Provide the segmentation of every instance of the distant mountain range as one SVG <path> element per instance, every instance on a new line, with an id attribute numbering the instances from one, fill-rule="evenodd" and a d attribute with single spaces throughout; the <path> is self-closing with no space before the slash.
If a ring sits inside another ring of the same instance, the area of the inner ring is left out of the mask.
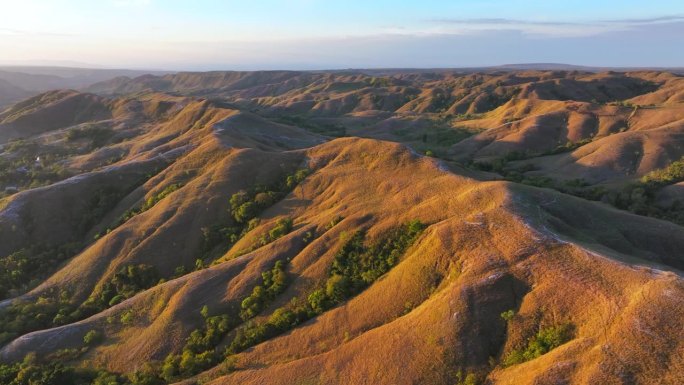
<path id="1" fill-rule="evenodd" d="M 23 98 L 50 90 L 63 89 L 79 89 L 95 83 L 122 76 L 136 77 L 146 74 L 152 74 L 161 75 L 169 72 L 159 71 L 147 71 L 116 69 L 102 69 L 35 66 L 0 66 L 0 109 Z"/>

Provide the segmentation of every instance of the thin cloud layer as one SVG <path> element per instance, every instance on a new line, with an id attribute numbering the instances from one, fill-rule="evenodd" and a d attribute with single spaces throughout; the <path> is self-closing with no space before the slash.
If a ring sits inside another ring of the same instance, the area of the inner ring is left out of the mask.
<path id="1" fill-rule="evenodd" d="M 684 64 L 684 53 L 677 49 L 684 24 L 684 3 L 667 0 L 652 0 L 648 6 L 629 0 L 617 8 L 615 0 L 598 3 L 580 0 L 571 4 L 521 0 L 514 6 L 507 2 L 492 0 L 478 2 L 425 0 L 420 4 L 389 0 L 336 2 L 319 0 L 266 0 L 255 2 L 201 0 L 191 3 L 183 1 L 113 0 L 94 2 L 83 0 L 27 0 L 4 4 L 0 16 L 0 48 L 4 61 L 76 61 L 108 66 L 144 68 L 193 69 L 323 68 L 420 66 L 443 67 L 476 66 L 523 62 L 564 62 L 595 65 L 638 65 L 667 66 Z M 593 19 L 585 18 L 589 11 Z"/>
<path id="2" fill-rule="evenodd" d="M 646 25 L 668 23 L 684 21 L 684 16 L 676 15 L 667 15 L 659 17 L 643 18 L 614 19 L 606 20 L 582 21 L 554 20 L 535 20 L 499 18 L 440 18 L 428 20 L 431 24 L 454 27 L 451 31 L 458 33 L 466 31 L 491 30 L 514 30 L 530 34 L 554 36 L 590 36 L 615 31 L 622 31 Z M 448 32 L 449 28 L 444 28 L 443 32 Z"/>

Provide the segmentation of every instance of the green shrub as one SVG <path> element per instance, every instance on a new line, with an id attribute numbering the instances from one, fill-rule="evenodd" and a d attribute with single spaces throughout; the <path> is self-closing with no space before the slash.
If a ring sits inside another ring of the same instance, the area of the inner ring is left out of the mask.
<path id="1" fill-rule="evenodd" d="M 503 320 L 508 321 L 510 321 L 515 315 L 515 311 L 511 309 L 501 313 L 500 316 Z"/>
<path id="2" fill-rule="evenodd" d="M 94 380 L 93 379 L 92 385 L 123 385 L 118 376 L 114 374 L 106 372 L 100 372 Z"/>
<path id="3" fill-rule="evenodd" d="M 324 289 L 317 289 L 310 294 L 307 298 L 308 303 L 315 314 L 320 314 L 324 312 L 331 306 L 329 299 L 326 294 Z"/>
<path id="4" fill-rule="evenodd" d="M 43 244 L 36 244 L 29 247 L 18 250 L 0 259 L 0 300 L 4 299 L 10 296 L 15 296 L 37 285 L 41 278 L 47 277 L 58 266 L 64 261 L 76 254 L 81 247 L 81 243 L 66 243 L 62 245 L 54 246 Z"/>
<path id="5" fill-rule="evenodd" d="M 287 284 L 287 277 L 284 268 L 284 263 L 281 261 L 277 261 L 272 269 L 262 273 L 262 281 L 263 285 L 259 285 L 255 287 L 250 295 L 242 301 L 241 306 L 240 316 L 244 321 L 252 318 L 262 311 L 267 302 L 275 298 L 275 296 L 283 291 Z"/>
<path id="6" fill-rule="evenodd" d="M 120 320 L 121 324 L 126 325 L 128 325 L 132 323 L 134 319 L 134 315 L 132 310 L 127 310 L 120 316 Z"/>
<path id="7" fill-rule="evenodd" d="M 269 231 L 269 236 L 271 242 L 287 234 L 291 231 L 293 226 L 293 222 L 291 218 L 280 218 L 277 222 L 275 227 Z"/>
<path id="8" fill-rule="evenodd" d="M 465 374 L 461 371 L 459 370 L 456 375 L 456 384 L 459 385 L 477 385 L 481 382 L 480 381 L 477 375 L 473 373 L 469 373 Z"/>
<path id="9" fill-rule="evenodd" d="M 268 319 L 268 323 L 274 326 L 277 330 L 281 331 L 285 331 L 297 325 L 297 315 L 293 311 L 283 308 L 277 308 L 274 312 Z"/>
<path id="10" fill-rule="evenodd" d="M 86 345 L 91 346 L 98 344 L 102 341 L 103 337 L 102 333 L 96 330 L 91 330 L 86 333 L 86 334 L 83 339 L 83 341 Z"/>
<path id="11" fill-rule="evenodd" d="M 298 169 L 294 174 L 287 177 L 286 180 L 286 186 L 288 189 L 292 189 L 302 182 L 310 173 L 310 169 Z"/>
<path id="12" fill-rule="evenodd" d="M 75 141 L 81 139 L 86 139 L 91 141 L 91 148 L 98 148 L 104 146 L 112 137 L 115 133 L 112 129 L 105 127 L 99 127 L 90 125 L 82 128 L 73 128 L 68 130 L 66 135 L 67 141 Z"/>
<path id="13" fill-rule="evenodd" d="M 163 382 L 158 376 L 154 367 L 149 363 L 145 363 L 141 368 L 137 370 L 133 373 L 128 376 L 128 380 L 130 381 L 131 385 L 159 385 Z"/>
<path id="14" fill-rule="evenodd" d="M 543 153 L 538 156 L 553 155 L 573 151 L 578 148 L 592 142 L 592 138 L 586 138 L 576 142 L 569 141 L 562 145 L 558 146 L 552 150 Z"/>
<path id="15" fill-rule="evenodd" d="M 93 379 L 92 385 L 124 385 L 117 375 L 111 373 L 105 372 L 100 372 L 94 380 Z"/>
<path id="16" fill-rule="evenodd" d="M 363 243 L 366 234 L 361 231 L 355 233 L 336 255 L 331 268 L 331 278 L 337 275 L 346 277 L 351 292 L 357 292 L 364 288 L 386 272 L 397 263 L 399 258 L 423 230 L 424 226 L 420 221 L 412 221 L 398 228 L 392 230 L 379 242 L 367 248 Z"/>
<path id="17" fill-rule="evenodd" d="M 325 226 L 326 231 L 327 230 L 329 230 L 335 226 L 339 223 L 345 218 L 343 217 L 338 215 Z"/>
<path id="18" fill-rule="evenodd" d="M 351 284 L 349 278 L 335 273 L 332 277 L 330 277 L 326 283 L 326 289 L 325 293 L 328 298 L 335 302 L 341 302 L 350 295 L 351 288 Z"/>

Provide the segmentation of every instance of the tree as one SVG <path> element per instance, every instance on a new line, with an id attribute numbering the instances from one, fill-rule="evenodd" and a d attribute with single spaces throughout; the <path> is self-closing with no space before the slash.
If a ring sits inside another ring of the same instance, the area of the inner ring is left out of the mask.
<path id="1" fill-rule="evenodd" d="M 147 363 L 133 373 L 129 375 L 129 379 L 132 385 L 157 385 L 162 382 L 160 378 L 155 374 L 155 368 L 151 364 Z"/>
<path id="2" fill-rule="evenodd" d="M 241 205 L 234 211 L 233 215 L 235 220 L 239 223 L 244 223 L 248 221 L 252 218 L 257 215 L 257 208 L 256 204 L 250 201 L 245 203 Z"/>
<path id="3" fill-rule="evenodd" d="M 285 235 L 291 231 L 293 226 L 293 222 L 291 218 L 280 218 L 277 222 L 275 227 L 269 231 L 269 236 L 271 242 Z"/>
<path id="4" fill-rule="evenodd" d="M 268 322 L 280 331 L 284 331 L 296 325 L 296 315 L 291 311 L 284 308 L 278 308 L 270 317 Z"/>
<path id="5" fill-rule="evenodd" d="M 318 289 L 311 293 L 307 298 L 308 302 L 312 309 L 316 314 L 320 314 L 324 312 L 328 307 L 328 300 L 326 295 L 323 289 Z"/>
<path id="6" fill-rule="evenodd" d="M 350 292 L 350 282 L 348 278 L 339 274 L 335 274 L 329 278 L 326 284 L 326 295 L 333 301 L 338 303 L 343 301 L 349 296 Z"/>
<path id="7" fill-rule="evenodd" d="M 249 199 L 249 197 L 246 191 L 242 190 L 240 190 L 240 191 L 232 195 L 229 202 L 231 206 L 232 209 L 235 210 L 243 204 L 247 202 Z"/>
<path id="8" fill-rule="evenodd" d="M 179 374 L 178 370 L 180 363 L 181 358 L 180 355 L 169 354 L 166 358 L 161 368 L 160 373 L 161 378 L 162 378 L 168 382 L 172 382 L 173 379 Z"/>
<path id="9" fill-rule="evenodd" d="M 117 375 L 106 372 L 100 372 L 97 377 L 93 380 L 92 385 L 120 385 L 121 383 Z"/>
<path id="10" fill-rule="evenodd" d="M 267 207 L 271 206 L 274 202 L 274 198 L 271 194 L 262 192 L 255 195 L 254 200 L 254 201 L 258 206 L 263 207 Z"/>
<path id="11" fill-rule="evenodd" d="M 253 290 L 252 294 L 243 300 L 241 304 L 241 308 L 240 317 L 245 320 L 252 318 L 258 314 L 261 310 L 262 305 L 265 298 L 265 292 L 262 286 L 256 286 Z"/>

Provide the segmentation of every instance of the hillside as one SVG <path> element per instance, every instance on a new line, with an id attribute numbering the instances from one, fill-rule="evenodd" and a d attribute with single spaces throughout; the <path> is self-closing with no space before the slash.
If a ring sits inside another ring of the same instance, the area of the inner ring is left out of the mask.
<path id="1" fill-rule="evenodd" d="M 64 383 L 137 384 L 679 384 L 684 381 L 684 342 L 680 331 L 684 315 L 684 229 L 681 215 L 684 109 L 678 96 L 684 89 L 679 75 L 652 72 L 510 71 L 500 69 L 484 72 L 399 72 L 387 76 L 352 72 L 218 72 L 118 78 L 79 91 L 52 91 L 18 102 L 0 114 L 0 326 L 0 378 L 14 378 L 24 371 L 64 375 Z"/>
<path id="2" fill-rule="evenodd" d="M 0 79 L 0 111 L 4 107 L 9 105 L 30 95 L 30 93 L 4 80 Z"/>

